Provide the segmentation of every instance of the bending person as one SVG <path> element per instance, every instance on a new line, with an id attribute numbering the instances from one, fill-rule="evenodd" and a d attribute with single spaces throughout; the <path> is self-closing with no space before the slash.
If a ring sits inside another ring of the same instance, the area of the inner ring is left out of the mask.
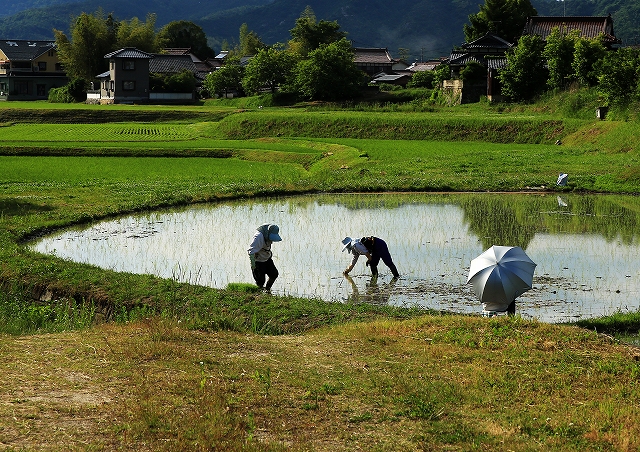
<path id="1" fill-rule="evenodd" d="M 273 242 L 277 242 L 282 240 L 279 234 L 279 228 L 276 224 L 267 224 L 260 225 L 254 235 L 248 249 L 252 272 L 255 281 L 259 288 L 263 288 L 268 291 L 270 290 L 279 273 L 273 261 L 272 256 L 271 246 Z M 265 279 L 268 275 L 268 280 Z"/>
<path id="2" fill-rule="evenodd" d="M 351 265 L 343 272 L 346 276 L 354 267 L 361 255 L 365 255 L 367 259 L 366 265 L 371 267 L 372 276 L 378 276 L 378 272 L 377 265 L 381 259 L 391 271 L 394 278 L 398 278 L 399 274 L 390 254 L 386 242 L 378 237 L 371 236 L 360 239 L 353 239 L 346 237 L 342 242 L 344 246 L 342 251 L 347 250 L 353 254 Z"/>

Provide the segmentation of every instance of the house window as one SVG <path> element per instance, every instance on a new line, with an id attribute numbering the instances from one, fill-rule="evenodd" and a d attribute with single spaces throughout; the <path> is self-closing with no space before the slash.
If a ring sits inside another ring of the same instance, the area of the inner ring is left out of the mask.
<path id="1" fill-rule="evenodd" d="M 55 63 L 55 71 L 63 71 L 64 69 L 63 70 L 63 65 L 60 63 Z"/>
<path id="2" fill-rule="evenodd" d="M 110 63 L 110 70 L 114 70 L 115 68 L 115 61 L 111 60 Z"/>
<path id="3" fill-rule="evenodd" d="M 14 90 L 16 94 L 29 94 L 29 85 L 27 81 L 16 81 L 14 85 Z"/>
<path id="4" fill-rule="evenodd" d="M 49 50 L 48 52 L 48 56 L 51 57 L 55 56 L 54 55 L 54 50 Z"/>
<path id="5" fill-rule="evenodd" d="M 135 89 L 135 81 L 123 81 L 123 90 L 128 91 L 136 90 Z"/>
<path id="6" fill-rule="evenodd" d="M 39 71 L 46 71 L 47 67 L 47 65 L 46 61 L 40 61 L 42 62 L 38 62 L 38 67 Z"/>
<path id="7" fill-rule="evenodd" d="M 37 96 L 42 97 L 46 95 L 46 85 L 44 84 L 37 84 L 36 87 Z"/>
<path id="8" fill-rule="evenodd" d="M 135 70 L 135 61 L 131 60 L 124 60 L 122 64 L 123 71 L 124 70 Z"/>
<path id="9" fill-rule="evenodd" d="M 115 83 L 114 81 L 110 81 L 110 90 L 114 90 L 115 88 Z"/>

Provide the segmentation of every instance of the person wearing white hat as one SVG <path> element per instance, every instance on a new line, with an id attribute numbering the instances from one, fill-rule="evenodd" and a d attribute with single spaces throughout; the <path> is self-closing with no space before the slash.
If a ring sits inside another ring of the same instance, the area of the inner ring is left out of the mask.
<path id="1" fill-rule="evenodd" d="M 370 236 L 359 239 L 353 239 L 349 237 L 345 237 L 342 241 L 343 245 L 343 249 L 353 254 L 351 265 L 345 269 L 343 274 L 348 275 L 353 268 L 361 255 L 367 256 L 367 264 L 371 269 L 372 276 L 378 276 L 377 265 L 381 259 L 392 272 L 394 278 L 398 278 L 399 274 L 390 254 L 386 243 L 381 238 Z"/>
<path id="2" fill-rule="evenodd" d="M 273 261 L 272 256 L 271 246 L 273 242 L 278 242 L 282 240 L 279 234 L 279 229 L 278 225 L 266 223 L 257 228 L 257 230 L 253 237 L 248 249 L 253 277 L 258 287 L 263 288 L 269 292 L 279 273 Z"/>

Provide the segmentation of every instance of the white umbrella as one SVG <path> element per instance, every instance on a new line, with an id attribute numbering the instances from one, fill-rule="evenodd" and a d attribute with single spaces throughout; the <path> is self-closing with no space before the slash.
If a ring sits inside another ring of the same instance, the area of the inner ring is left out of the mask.
<path id="1" fill-rule="evenodd" d="M 517 297 L 532 287 L 533 275 L 536 265 L 520 247 L 498 246 L 494 245 L 471 261 L 470 269 L 467 284 L 471 283 L 474 291 L 482 303 L 486 305 L 484 310 L 499 311 L 505 311 L 508 307 Z"/>

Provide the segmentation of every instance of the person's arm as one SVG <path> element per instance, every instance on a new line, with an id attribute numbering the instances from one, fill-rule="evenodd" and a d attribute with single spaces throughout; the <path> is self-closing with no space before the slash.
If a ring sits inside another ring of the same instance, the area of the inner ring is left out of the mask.
<path id="1" fill-rule="evenodd" d="M 264 245 L 264 239 L 262 234 L 259 233 L 254 236 L 250 245 L 249 244 L 248 252 L 250 260 L 252 270 L 255 269 L 256 255 L 262 248 Z"/>
<path id="2" fill-rule="evenodd" d="M 344 270 L 343 274 L 346 275 L 353 269 L 360 255 L 356 252 L 354 252 L 354 256 L 350 265 L 348 268 Z"/>

